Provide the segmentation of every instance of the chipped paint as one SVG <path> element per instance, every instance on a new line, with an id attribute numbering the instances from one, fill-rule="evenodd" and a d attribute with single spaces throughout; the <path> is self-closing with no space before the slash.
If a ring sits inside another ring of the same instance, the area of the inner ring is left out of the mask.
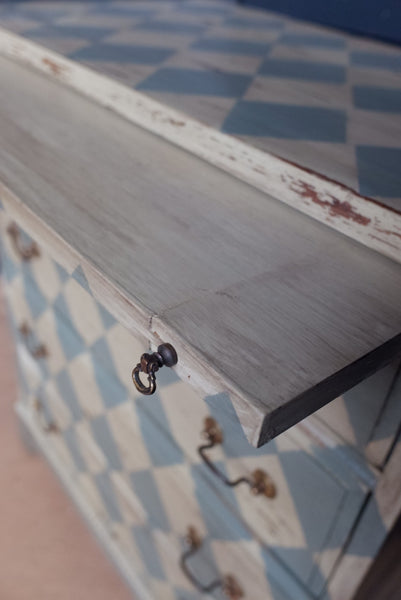
<path id="1" fill-rule="evenodd" d="M 136 124 L 194 154 L 258 189 L 269 196 L 290 206 L 371 248 L 401 263 L 401 238 L 393 233 L 401 230 L 401 212 L 392 207 L 384 205 L 376 199 L 364 196 L 346 185 L 275 154 L 261 151 L 238 138 L 224 134 L 156 101 L 109 78 L 20 36 L 7 31 L 0 27 L 0 54 L 10 57 L 58 79 L 101 105 L 109 107 L 132 123 Z"/>
<path id="2" fill-rule="evenodd" d="M 57 63 L 53 60 L 45 56 L 42 60 L 43 64 L 48 67 L 55 76 L 59 76 L 64 71 L 65 71 L 66 67 L 61 65 Z"/>
<path id="3" fill-rule="evenodd" d="M 381 229 L 380 228 L 376 228 L 378 232 L 383 233 L 387 235 L 391 235 L 396 236 L 401 239 L 401 234 L 394 231 Z"/>
<path id="4" fill-rule="evenodd" d="M 365 226 L 371 222 L 370 218 L 364 216 L 356 211 L 350 203 L 346 201 L 342 201 L 327 193 L 324 195 L 332 200 L 323 200 L 314 186 L 303 181 L 299 180 L 298 182 L 294 182 L 289 188 L 303 198 L 309 199 L 314 203 L 322 207 L 328 208 L 330 216 L 335 217 L 341 217 Z"/>

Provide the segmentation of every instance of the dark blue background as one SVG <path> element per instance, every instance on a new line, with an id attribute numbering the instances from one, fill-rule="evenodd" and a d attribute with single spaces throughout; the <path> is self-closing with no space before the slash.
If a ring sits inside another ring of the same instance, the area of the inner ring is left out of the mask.
<path id="1" fill-rule="evenodd" d="M 270 10 L 284 13 L 294 17 L 343 29 L 353 32 L 401 44 L 401 0 L 241 0 L 241 4 L 263 7 Z"/>

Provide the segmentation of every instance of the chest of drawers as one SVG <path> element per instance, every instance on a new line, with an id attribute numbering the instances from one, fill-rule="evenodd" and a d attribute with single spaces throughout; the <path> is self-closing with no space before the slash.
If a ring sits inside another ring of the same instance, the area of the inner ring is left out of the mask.
<path id="1" fill-rule="evenodd" d="M 182 221 L 170 218 L 171 205 L 156 198 L 156 209 L 139 200 L 134 208 L 110 201 L 109 173 L 115 169 L 121 194 L 140 179 L 140 168 L 129 182 L 128 171 L 120 172 L 118 139 L 129 126 L 106 112 L 20 68 L 20 80 L 29 79 L 29 123 L 34 123 L 36 152 L 27 162 L 20 148 L 25 120 L 5 131 L 10 147 L 2 150 L 1 219 L 4 281 L 15 340 L 20 386 L 18 413 L 139 598 L 192 600 L 203 597 L 262 600 L 350 600 L 400 510 L 398 429 L 401 422 L 399 327 L 401 318 L 397 301 L 401 279 L 398 265 L 358 246 L 272 202 L 273 225 L 282 226 L 289 218 L 300 256 L 294 267 L 288 246 L 264 279 L 251 264 L 252 255 L 268 260 L 260 231 L 249 241 L 236 228 L 244 220 L 247 228 L 263 216 L 256 193 L 245 187 L 250 215 L 225 201 L 206 211 L 206 228 L 197 229 L 201 213 L 192 197 L 181 199 L 175 177 L 185 177 L 176 164 L 188 160 L 171 147 L 164 168 L 167 199 L 177 201 Z M 154 351 L 161 342 L 172 342 L 178 353 L 178 366 L 157 371 L 157 392 L 149 397 L 136 391 L 131 373 L 143 354 Z M 335 314 L 330 335 L 318 330 L 328 319 L 321 298 L 312 294 L 333 292 L 344 274 L 343 301 L 333 299 L 334 313 L 358 298 L 366 319 L 381 309 L 370 335 L 361 328 L 359 318 L 345 315 L 350 332 L 334 330 L 342 320 Z M 112 164 L 97 172 L 102 181 L 97 205 L 91 205 L 87 195 L 99 184 L 82 156 L 91 149 L 96 156 L 100 136 L 113 143 Z M 60 101 L 71 122 L 56 139 L 52 128 L 60 128 L 55 115 L 40 116 L 40 99 L 45 91 Z M 212 182 L 239 187 L 196 159 L 203 203 L 215 193 Z M 311 275 L 326 240 L 331 275 L 318 282 Z M 59 149 L 72 142 L 81 128 L 80 156 Z M 371 267 L 379 292 L 362 270 L 353 280 L 353 267 Z M 362 378 L 363 382 L 303 421 L 308 415 Z M 292 329 L 284 317 L 271 328 L 285 299 Z M 231 235 L 243 243 L 236 261 L 232 259 Z M 286 367 L 273 345 L 288 351 L 288 382 L 285 378 Z M 280 236 L 271 230 L 271 253 L 279 252 Z M 297 269 L 281 288 L 279 266 L 287 272 Z M 321 354 L 306 360 L 321 335 Z M 6 110 L 13 114 L 11 75 Z M 223 229 L 226 215 L 237 216 L 227 233 Z M 207 234 L 209 226 L 222 234 L 219 243 Z M 71 178 L 76 168 L 85 174 L 80 184 Z M 261 301 L 272 314 L 263 322 Z M 299 355 L 292 357 L 290 329 Z M 263 345 L 262 335 L 269 330 L 273 338 Z M 131 138 L 145 139 L 139 128 Z M 195 254 L 203 247 L 207 261 Z M 185 212 L 194 210 L 190 226 Z M 340 262 L 349 256 L 351 268 Z M 246 284 L 239 279 L 250 270 Z M 91 121 L 85 133 L 84 116 Z M 2 64 L 5 79 L 10 68 Z M 106 139 L 112 125 L 114 138 Z M 149 194 L 155 183 L 147 180 Z M 225 315 L 230 310 L 231 327 Z"/>
<path id="2" fill-rule="evenodd" d="M 322 426 L 319 436 L 306 426 L 295 427 L 260 449 L 252 448 L 246 439 L 228 396 L 219 393 L 203 399 L 169 369 L 160 370 L 156 395 L 149 397 L 138 394 L 130 378 L 134 359 L 148 349 L 150 343 L 143 335 L 132 336 L 93 295 L 81 268 L 69 273 L 12 221 L 12 216 L 2 211 L 3 260 L 8 302 L 17 344 L 17 359 L 21 390 L 20 413 L 64 472 L 105 530 L 109 545 L 116 546 L 153 596 L 183 597 L 222 579 L 226 573 L 235 573 L 239 588 L 249 598 L 324 598 L 325 587 L 377 482 L 377 474 L 356 451 Z M 396 363 L 369 380 L 376 403 L 384 404 L 390 390 L 395 395 Z M 189 529 L 204 542 L 198 552 L 185 549 L 185 539 Z M 254 476 L 260 470 L 270 482 L 258 495 Z M 194 582 L 186 579 L 181 558 L 187 554 Z M 339 422 L 325 411 L 318 416 L 336 430 Z M 347 396 L 338 400 L 336 405 L 347 403 Z M 354 390 L 368 399 L 370 394 Z M 363 401 L 358 408 L 363 415 Z"/>

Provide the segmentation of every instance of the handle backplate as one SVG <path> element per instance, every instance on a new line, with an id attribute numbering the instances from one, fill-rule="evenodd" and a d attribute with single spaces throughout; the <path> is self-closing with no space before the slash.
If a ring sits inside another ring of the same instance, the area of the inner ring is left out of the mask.
<path id="1" fill-rule="evenodd" d="M 35 241 L 31 241 L 28 245 L 24 245 L 22 239 L 21 232 L 16 223 L 14 222 L 8 226 L 7 231 L 9 235 L 13 245 L 16 252 L 23 261 L 29 261 L 36 257 L 40 256 L 39 248 Z"/>
<path id="2" fill-rule="evenodd" d="M 33 332 L 27 323 L 23 322 L 19 327 L 19 331 L 21 335 L 24 339 L 27 347 L 32 357 L 36 359 L 40 359 L 45 358 L 49 356 L 48 348 L 45 344 L 41 343 L 34 345 L 31 344 L 31 340 Z"/>
<path id="3" fill-rule="evenodd" d="M 275 497 L 277 493 L 276 487 L 272 479 L 266 472 L 261 469 L 257 469 L 252 472 L 250 476 L 244 476 L 234 480 L 229 480 L 224 473 L 219 470 L 207 455 L 206 451 L 211 449 L 218 445 L 222 444 L 224 440 L 223 432 L 217 422 L 212 416 L 205 417 L 203 435 L 208 442 L 198 447 L 198 452 L 204 462 L 213 473 L 229 487 L 234 487 L 242 483 L 248 484 L 253 495 L 262 495 L 271 499 Z"/>
<path id="4" fill-rule="evenodd" d="M 42 403 L 38 398 L 35 398 L 33 402 L 33 406 L 37 416 L 40 425 L 42 430 L 46 433 L 57 433 L 59 430 L 58 426 L 53 422 L 47 419 L 44 410 Z"/>
<path id="5" fill-rule="evenodd" d="M 182 555 L 180 561 L 180 565 L 184 573 L 194 586 L 203 594 L 211 593 L 215 590 L 220 588 L 229 600 L 239 600 L 244 597 L 244 593 L 240 585 L 234 576 L 230 574 L 224 575 L 220 578 L 206 584 L 204 584 L 196 578 L 190 569 L 188 563 L 190 558 L 194 556 L 202 546 L 203 541 L 195 527 L 189 526 L 187 530 L 186 541 L 188 548 Z"/>

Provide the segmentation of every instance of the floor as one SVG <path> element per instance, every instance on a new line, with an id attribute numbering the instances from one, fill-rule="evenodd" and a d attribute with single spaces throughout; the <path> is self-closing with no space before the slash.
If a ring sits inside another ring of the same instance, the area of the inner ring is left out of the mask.
<path id="1" fill-rule="evenodd" d="M 95 598 L 99 600 L 132 600 L 132 595 L 94 540 L 45 462 L 39 455 L 29 453 L 20 440 L 17 423 L 12 407 L 16 394 L 16 389 L 11 340 L 6 326 L 4 306 L 0 293 L 0 514 L 0 600 L 30 600 L 38 598 L 42 600 L 86 600 Z"/>

